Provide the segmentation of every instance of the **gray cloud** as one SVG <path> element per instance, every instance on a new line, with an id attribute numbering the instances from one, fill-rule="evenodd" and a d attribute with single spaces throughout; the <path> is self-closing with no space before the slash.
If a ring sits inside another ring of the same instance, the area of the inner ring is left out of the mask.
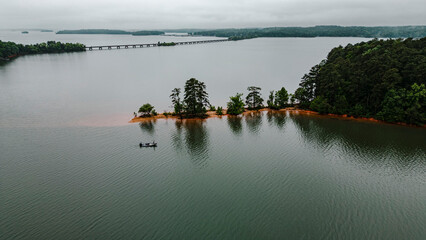
<path id="1" fill-rule="evenodd" d="M 10 1 L 0 0 L 0 28 L 4 29 L 17 28 L 43 28 L 66 29 L 93 28 L 143 29 L 166 28 L 210 28 L 243 27 L 290 26 L 305 26 L 329 24 L 342 25 L 364 25 L 368 26 L 387 25 L 426 25 L 426 18 L 424 11 L 426 7 L 426 1 L 422 0 L 373 0 L 264 0 L 260 1 L 248 0 L 157 0 L 153 1 L 137 0 L 43 0 L 16 0 Z"/>

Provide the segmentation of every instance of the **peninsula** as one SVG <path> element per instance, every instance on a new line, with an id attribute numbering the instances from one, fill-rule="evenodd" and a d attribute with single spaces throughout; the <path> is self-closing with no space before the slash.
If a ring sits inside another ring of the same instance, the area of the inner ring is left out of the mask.
<path id="1" fill-rule="evenodd" d="M 307 111 L 330 116 L 339 117 L 365 119 L 392 123 L 422 126 L 426 126 L 426 79 L 424 73 L 426 66 L 426 38 L 416 39 L 405 39 L 373 40 L 353 45 L 349 44 L 345 47 L 340 46 L 331 50 L 326 59 L 311 68 L 310 72 L 303 76 L 298 89 L 290 95 L 284 87 L 276 91 L 271 91 L 267 101 L 267 107 L 272 110 L 285 110 L 289 107 L 294 107 Z M 157 116 L 157 112 L 151 113 L 154 107 L 149 104 L 144 105 L 139 109 L 140 117 L 134 112 L 135 118 L 131 121 L 142 121 L 143 117 L 165 118 L 171 116 L 182 119 L 187 118 L 203 118 L 224 115 L 222 107 L 215 107 L 210 104 L 205 83 L 191 77 L 185 84 L 183 98 L 181 98 L 181 88 L 174 88 L 170 96 L 175 112 Z M 230 97 L 225 114 L 238 115 L 250 110 L 259 110 L 264 109 L 261 87 L 249 86 L 247 95 L 244 103 L 242 92 Z"/>
<path id="2" fill-rule="evenodd" d="M 18 44 L 13 42 L 2 42 L 0 39 L 0 62 L 4 62 L 19 56 L 31 54 L 57 53 L 74 52 L 78 52 L 85 51 L 86 49 L 85 45 L 78 43 L 64 43 L 53 41 L 49 41 L 45 43 L 40 43 L 29 45 Z"/>

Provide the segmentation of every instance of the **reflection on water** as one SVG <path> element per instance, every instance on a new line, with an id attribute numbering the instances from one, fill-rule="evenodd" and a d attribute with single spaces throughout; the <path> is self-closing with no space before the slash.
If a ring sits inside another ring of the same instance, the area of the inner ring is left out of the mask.
<path id="1" fill-rule="evenodd" d="M 383 124 L 359 122 L 348 120 L 339 120 L 315 116 L 309 116 L 291 112 L 269 111 L 264 114 L 260 112 L 247 113 L 242 116 L 226 116 L 226 123 L 233 134 L 241 137 L 244 129 L 261 137 L 274 138 L 290 138 L 291 131 L 287 133 L 282 131 L 275 136 L 262 136 L 262 128 L 275 127 L 280 130 L 285 129 L 296 129 L 300 140 L 293 139 L 301 144 L 305 143 L 307 148 L 316 149 L 324 153 L 343 158 L 349 157 L 366 166 L 386 164 L 398 165 L 398 167 L 407 166 L 413 167 L 412 163 L 421 164 L 418 159 L 425 159 L 426 147 L 426 134 L 424 129 L 406 127 Z M 172 145 L 177 153 L 183 151 L 188 153 L 193 164 L 200 167 L 205 165 L 209 156 L 210 140 L 208 121 L 204 120 L 173 120 L 174 124 L 170 137 Z M 154 137 L 157 121 L 151 120 L 139 124 L 141 130 L 152 137 Z M 268 126 L 262 124 L 264 120 L 268 122 Z M 394 159 L 391 164 L 387 159 Z"/>
<path id="2" fill-rule="evenodd" d="M 242 131 L 242 117 L 238 116 L 228 116 L 227 118 L 227 122 L 229 127 L 234 134 L 237 135 L 241 135 Z"/>
<path id="3" fill-rule="evenodd" d="M 93 236 L 114 236 L 125 239 L 140 235 L 155 239 L 160 231 L 166 239 L 211 239 L 220 238 L 264 239 L 273 236 L 280 239 L 318 238 L 325 239 L 423 239 L 425 212 L 424 171 L 426 167 L 425 129 L 337 120 L 326 118 L 277 112 L 260 114 L 256 113 L 240 117 L 212 118 L 205 120 L 154 120 L 124 127 L 85 127 L 61 129 L 0 129 L 1 194 L 0 239 L 24 238 L 28 236 L 38 239 L 89 238 Z M 133 148 L 134 142 L 141 137 L 155 136 L 159 143 L 157 150 Z M 81 223 L 81 215 L 90 220 L 87 224 Z M 395 226 L 407 226 L 394 233 Z M 153 219 L 153 221 L 133 221 L 136 219 Z M 230 230 L 225 226 L 236 226 Z"/>
<path id="4" fill-rule="evenodd" d="M 175 120 L 175 128 L 176 130 L 172 132 L 171 137 L 172 143 L 176 151 L 180 152 L 183 148 L 182 135 L 182 128 L 183 122 L 180 120 Z"/>
<path id="5" fill-rule="evenodd" d="M 208 155 L 208 149 L 209 135 L 207 129 L 205 125 L 205 121 L 199 120 L 193 121 L 184 121 L 183 125 L 185 129 L 185 141 L 188 151 L 192 157 L 192 160 L 194 164 L 200 167 L 205 165 Z"/>
<path id="6" fill-rule="evenodd" d="M 195 166 L 200 167 L 204 167 L 207 163 L 208 154 L 209 136 L 208 130 L 205 125 L 206 125 L 205 120 L 200 120 L 197 119 L 193 120 L 176 120 L 175 125 L 176 129 L 174 133 L 172 133 L 172 142 L 176 150 L 180 151 L 184 145 L 187 151 L 191 157 L 191 161 Z"/>
<path id="7" fill-rule="evenodd" d="M 151 119 L 153 120 L 147 120 L 139 123 L 140 128 L 142 131 L 142 132 L 146 133 L 152 137 L 155 132 L 155 127 L 156 119 Z"/>
<path id="8" fill-rule="evenodd" d="M 279 129 L 283 129 L 283 128 L 286 124 L 287 117 L 286 113 L 282 112 L 274 111 L 268 111 L 266 115 L 267 120 L 270 125 L 274 125 L 278 127 Z"/>
<path id="9" fill-rule="evenodd" d="M 254 111 L 256 112 L 251 112 L 244 114 L 246 124 L 249 131 L 255 134 L 257 134 L 259 131 L 262 125 L 263 112 L 259 111 Z"/>
<path id="10" fill-rule="evenodd" d="M 425 164 L 426 150 L 426 133 L 425 129 L 407 127 L 365 122 L 356 122 L 351 120 L 331 119 L 320 117 L 313 117 L 290 113 L 290 118 L 299 131 L 300 134 L 305 141 L 323 151 L 327 151 L 334 147 L 333 151 L 339 148 L 342 153 L 348 156 L 352 156 L 360 163 L 369 165 L 388 164 L 397 165 L 398 169 L 400 167 L 413 166 L 410 164 Z M 392 163 L 388 162 L 391 158 Z"/>

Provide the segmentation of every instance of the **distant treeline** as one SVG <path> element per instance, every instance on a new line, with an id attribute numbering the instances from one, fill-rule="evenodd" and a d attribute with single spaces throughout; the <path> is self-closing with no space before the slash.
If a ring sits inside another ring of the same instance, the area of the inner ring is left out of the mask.
<path id="1" fill-rule="evenodd" d="M 354 37 L 377 38 L 420 38 L 426 36 L 426 26 L 407 26 L 385 27 L 372 27 L 352 26 L 348 27 L 340 26 L 315 26 L 313 27 L 283 27 L 261 28 L 227 29 L 204 30 L 196 29 L 167 30 L 167 32 L 184 32 L 193 35 L 211 36 L 222 37 L 226 37 L 232 40 L 238 40 L 262 37 Z M 66 30 L 58 31 L 57 34 L 110 34 L 133 35 L 137 36 L 144 35 L 163 35 L 166 33 L 162 30 L 154 31 L 131 31 L 102 29 L 83 29 L 79 30 Z"/>
<path id="2" fill-rule="evenodd" d="M 262 37 L 354 37 L 377 38 L 418 38 L 426 36 L 426 26 L 409 26 L 387 27 L 367 27 L 355 26 L 351 27 L 335 26 L 316 26 L 314 27 L 284 27 L 262 28 L 229 29 L 221 29 L 195 32 L 194 35 L 212 36 L 221 37 L 227 37 L 231 40 L 235 40 L 248 39 Z"/>
<path id="3" fill-rule="evenodd" d="M 421 125 L 426 124 L 426 38 L 415 40 L 410 38 L 405 40 L 400 39 L 390 40 L 379 40 L 375 39 L 367 42 L 362 42 L 354 45 L 349 44 L 345 47 L 340 46 L 334 49 L 328 54 L 327 59 L 312 68 L 309 73 L 304 76 L 294 96 L 299 101 L 299 106 L 323 113 L 346 114 L 351 116 L 373 118 L 390 122 L 402 122 Z"/>
<path id="4" fill-rule="evenodd" d="M 150 35 L 161 35 L 165 34 L 165 32 L 159 31 L 129 31 L 119 30 L 99 29 L 82 29 L 80 30 L 66 30 L 58 31 L 57 34 L 106 34 L 125 35 L 143 36 Z"/>
<path id="5" fill-rule="evenodd" d="M 135 36 L 139 36 L 154 35 L 164 35 L 165 33 L 166 32 L 156 31 L 138 31 L 130 33 Z"/>
<path id="6" fill-rule="evenodd" d="M 162 42 L 164 43 L 158 42 L 157 46 L 174 46 L 177 44 L 173 42 Z"/>
<path id="7" fill-rule="evenodd" d="M 0 39 L 0 61 L 6 61 L 12 58 L 17 56 L 31 54 L 54 53 L 75 52 L 84 51 L 86 50 L 85 45 L 78 43 L 64 43 L 52 41 L 49 41 L 45 43 L 41 43 L 29 45 L 17 44 L 13 42 L 2 42 Z"/>

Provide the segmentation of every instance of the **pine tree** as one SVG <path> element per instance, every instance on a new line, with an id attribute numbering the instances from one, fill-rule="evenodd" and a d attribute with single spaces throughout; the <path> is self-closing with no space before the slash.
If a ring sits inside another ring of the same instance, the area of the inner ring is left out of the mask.
<path id="1" fill-rule="evenodd" d="M 259 87 L 251 86 L 246 89 L 250 92 L 249 93 L 246 98 L 246 104 L 247 104 L 249 109 L 258 109 L 262 107 L 263 107 L 263 99 L 261 98 L 261 94 L 260 92 L 261 88 Z"/>
<path id="2" fill-rule="evenodd" d="M 192 78 L 186 81 L 184 91 L 185 91 L 184 96 L 184 107 L 187 114 L 194 114 L 196 115 L 201 114 L 205 114 L 206 110 L 206 107 L 210 106 L 210 105 L 207 92 L 205 91 L 206 87 L 206 85 L 202 82 L 194 78 Z"/>

